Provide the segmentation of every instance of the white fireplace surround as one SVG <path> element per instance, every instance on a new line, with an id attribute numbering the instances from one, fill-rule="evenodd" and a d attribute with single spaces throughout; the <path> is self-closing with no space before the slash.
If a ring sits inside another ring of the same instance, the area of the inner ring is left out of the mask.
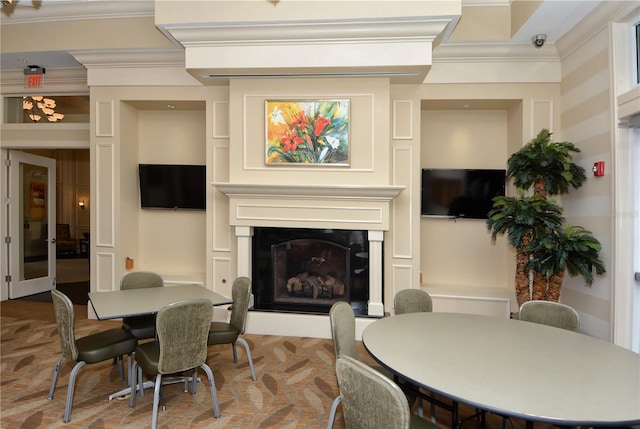
<path id="1" fill-rule="evenodd" d="M 384 316 L 384 307 L 382 293 L 382 268 L 384 263 L 382 255 L 384 232 L 389 230 L 391 201 L 406 187 L 389 185 L 312 185 L 252 184 L 214 182 L 213 186 L 229 198 L 230 216 L 230 224 L 235 227 L 238 256 L 238 276 L 251 276 L 251 240 L 253 227 L 304 228 L 331 228 L 349 230 L 368 230 L 370 271 L 368 312 L 370 316 Z M 269 332 L 261 332 L 251 329 L 252 332 L 288 335 L 300 335 L 300 332 L 273 332 L 273 326 Z M 296 323 L 291 325 L 305 325 Z"/>

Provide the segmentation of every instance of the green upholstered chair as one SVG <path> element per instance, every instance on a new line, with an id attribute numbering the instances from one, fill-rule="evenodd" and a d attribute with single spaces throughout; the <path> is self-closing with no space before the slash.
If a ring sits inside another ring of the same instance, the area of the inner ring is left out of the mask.
<path id="1" fill-rule="evenodd" d="M 425 291 L 421 289 L 405 289 L 396 293 L 394 297 L 394 310 L 396 315 L 401 314 L 421 312 L 432 312 L 432 300 L 429 294 Z"/>
<path id="2" fill-rule="evenodd" d="M 440 428 L 435 424 L 427 421 L 416 415 L 411 413 L 405 394 L 397 384 L 377 371 L 355 359 L 342 354 L 336 361 L 336 373 L 342 402 L 346 429 L 435 429 Z"/>
<path id="3" fill-rule="evenodd" d="M 153 338 L 155 338 L 155 315 L 145 315 L 143 316 L 135 316 L 123 318 L 123 329 L 128 331 L 139 340 Z M 120 289 L 124 290 L 157 287 L 162 287 L 164 283 L 162 278 L 159 274 L 152 272 L 139 271 L 127 273 L 121 280 Z"/>
<path id="4" fill-rule="evenodd" d="M 251 291 L 251 283 L 249 278 L 245 277 L 238 277 L 234 282 L 232 286 L 232 299 L 233 303 L 229 322 L 211 322 L 208 337 L 208 345 L 225 344 L 231 344 L 233 353 L 234 362 L 237 362 L 237 356 L 236 343 L 240 343 L 244 346 L 253 380 L 257 380 L 256 376 L 251 353 L 250 348 L 246 340 L 239 336 L 244 333 Z"/>
<path id="5" fill-rule="evenodd" d="M 338 301 L 332 305 L 329 314 L 331 332 L 336 360 L 341 356 L 347 356 L 357 360 L 355 333 L 355 314 L 350 304 L 344 301 Z M 330 409 L 330 414 L 327 428 L 329 429 L 333 427 L 336 411 L 342 399 L 339 394 L 334 400 Z M 392 374 L 382 367 L 376 366 L 372 368 L 378 372 L 389 378 L 393 378 Z M 412 392 L 405 392 L 405 401 L 412 404 L 416 400 L 416 395 Z"/>
<path id="6" fill-rule="evenodd" d="M 72 303 L 66 295 L 56 290 L 51 291 L 62 352 L 56 363 L 49 392 L 48 399 L 52 401 L 63 357 L 76 362 L 71 372 L 67 390 L 67 395 L 64 416 L 64 423 L 70 422 L 76 376 L 80 369 L 87 364 L 100 363 L 120 356 L 129 355 L 129 373 L 131 377 L 131 355 L 137 346 L 137 340 L 128 332 L 117 328 L 75 339 L 75 317 Z"/>
<path id="7" fill-rule="evenodd" d="M 213 307 L 211 302 L 206 299 L 177 301 L 161 308 L 156 317 L 156 328 L 157 340 L 138 345 L 135 351 L 135 360 L 132 373 L 135 380 L 130 398 L 130 406 L 135 407 L 137 392 L 142 389 L 143 382 L 142 378 L 143 373 L 155 378 L 153 406 L 151 427 L 155 429 L 157 424 L 158 407 L 160 400 L 160 391 L 163 375 L 180 373 L 197 368 L 202 368 L 207 374 L 213 402 L 214 416 L 218 418 L 220 413 L 213 373 L 206 363 L 207 353 L 207 339 L 209 326 L 213 316 Z"/>
<path id="8" fill-rule="evenodd" d="M 567 305 L 551 301 L 535 300 L 529 301 L 522 304 L 519 310 L 519 319 L 525 321 L 551 326 L 576 332 L 579 330 L 579 315 L 575 309 Z"/>

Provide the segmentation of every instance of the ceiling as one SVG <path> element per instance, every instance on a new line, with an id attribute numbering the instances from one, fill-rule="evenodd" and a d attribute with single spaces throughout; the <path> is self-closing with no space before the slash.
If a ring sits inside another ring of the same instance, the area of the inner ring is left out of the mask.
<path id="1" fill-rule="evenodd" d="M 560 0 L 544 0 L 530 18 L 523 24 L 518 32 L 509 41 L 499 40 L 500 44 L 530 44 L 533 36 L 539 34 L 546 34 L 547 38 L 546 44 L 552 45 L 599 4 L 601 0 L 582 1 Z M 56 19 L 61 19 L 54 12 L 56 4 L 62 4 L 77 3 L 86 12 L 88 3 L 99 3 L 94 0 L 13 0 L 11 4 L 3 6 L 0 15 L 0 25 L 17 20 L 24 22 L 31 20 L 35 22 L 42 22 L 50 16 Z M 50 70 L 60 68 L 73 68 L 82 66 L 67 51 L 50 51 L 42 52 L 0 53 L 0 70 L 20 70 L 28 65 L 35 64 Z M 477 7 L 503 5 L 508 6 L 511 0 L 462 0 L 462 6 Z M 153 15 L 154 5 L 153 1 L 148 0 L 136 2 L 139 13 L 146 11 L 149 15 Z M 487 44 L 493 41 L 481 40 L 465 42 L 471 44 L 476 43 Z M 445 45 L 450 42 L 444 39 L 440 45 Z"/>

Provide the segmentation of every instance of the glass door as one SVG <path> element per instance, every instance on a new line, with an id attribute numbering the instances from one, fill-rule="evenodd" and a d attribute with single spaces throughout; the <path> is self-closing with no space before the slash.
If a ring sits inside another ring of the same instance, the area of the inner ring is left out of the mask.
<path id="1" fill-rule="evenodd" d="M 9 151 L 9 225 L 10 238 L 8 242 L 9 252 L 9 295 L 11 299 L 48 291 L 55 287 L 56 271 L 56 247 L 55 242 L 56 226 L 55 175 L 56 160 L 16 151 Z"/>

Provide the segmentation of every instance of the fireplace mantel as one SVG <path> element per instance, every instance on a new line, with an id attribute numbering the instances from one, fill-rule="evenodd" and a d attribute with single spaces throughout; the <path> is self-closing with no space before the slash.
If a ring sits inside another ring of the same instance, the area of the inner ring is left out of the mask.
<path id="1" fill-rule="evenodd" d="M 219 182 L 214 182 L 213 185 L 224 194 L 230 197 L 273 198 L 281 198 L 279 197 L 307 199 L 314 198 L 350 199 L 376 201 L 390 201 L 406 188 L 403 186 L 355 185 L 293 185 L 271 184 L 250 184 Z"/>

